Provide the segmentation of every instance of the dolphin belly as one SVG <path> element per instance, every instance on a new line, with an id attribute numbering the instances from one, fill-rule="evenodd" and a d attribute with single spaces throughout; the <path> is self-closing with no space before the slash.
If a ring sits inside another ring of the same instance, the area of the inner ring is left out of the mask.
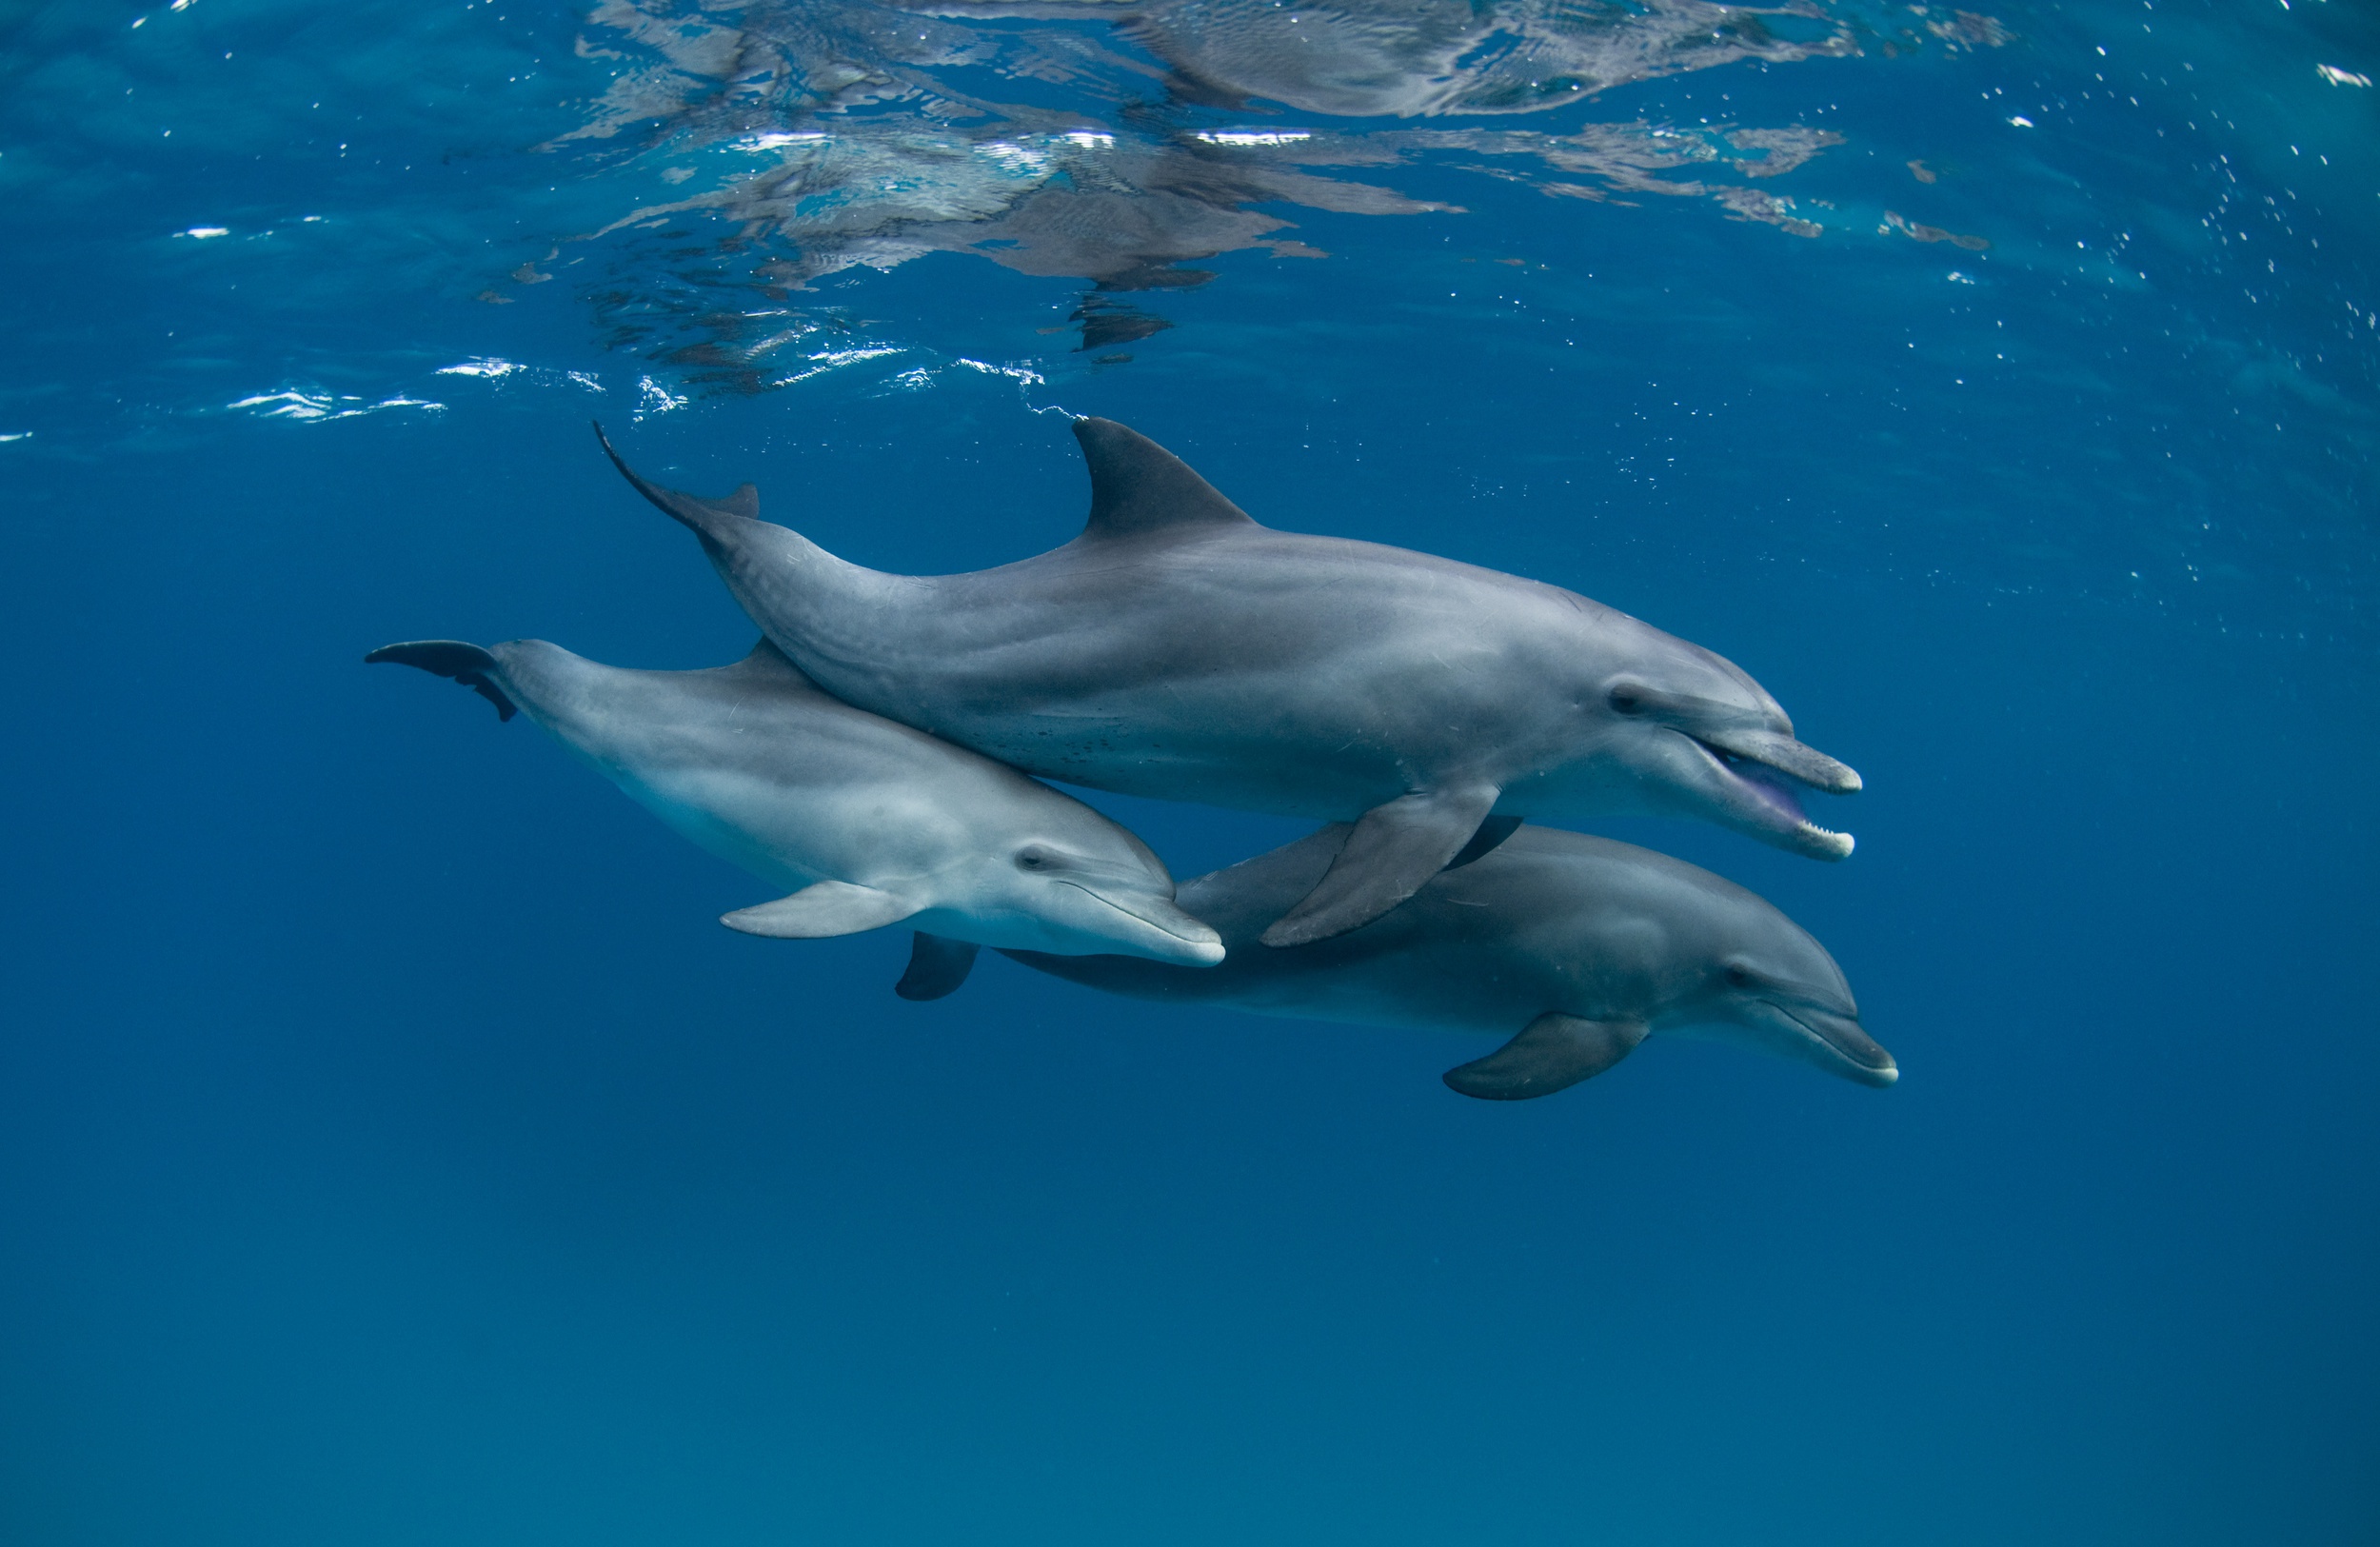
<path id="1" fill-rule="evenodd" d="M 806 834 L 787 834 L 782 803 L 766 801 L 768 791 L 748 780 L 690 769 L 673 769 L 659 776 L 641 775 L 621 765 L 596 764 L 625 793 L 680 835 L 715 857 L 789 891 L 827 878 L 830 869 L 797 859 L 821 846 Z"/>

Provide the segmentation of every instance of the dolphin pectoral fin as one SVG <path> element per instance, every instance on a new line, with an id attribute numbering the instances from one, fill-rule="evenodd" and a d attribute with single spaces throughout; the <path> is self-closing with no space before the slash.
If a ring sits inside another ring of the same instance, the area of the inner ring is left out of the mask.
<path id="1" fill-rule="evenodd" d="M 1445 1072 L 1443 1081 L 1458 1093 L 1482 1100 L 1516 1101 L 1548 1095 L 1604 1072 L 1625 1058 L 1646 1036 L 1649 1028 L 1641 1021 L 1597 1021 L 1551 1011 L 1538 1017 L 1496 1053 Z"/>
<path id="2" fill-rule="evenodd" d="M 494 656 L 480 646 L 458 641 L 418 641 L 395 644 L 373 650 L 365 657 L 366 664 L 394 663 L 407 664 L 449 679 L 470 688 L 495 706 L 501 722 L 508 722 L 518 709 L 487 674 L 498 666 Z"/>
<path id="3" fill-rule="evenodd" d="M 1523 823 L 1524 818 L 1503 815 L 1490 815 L 1482 821 L 1469 841 L 1443 868 L 1449 870 L 1461 868 L 1478 861 L 1500 846 Z"/>
<path id="4" fill-rule="evenodd" d="M 1261 942 L 1272 947 L 1295 946 L 1339 935 L 1374 921 L 1407 899 L 1463 852 L 1487 819 L 1499 792 L 1493 784 L 1412 793 L 1370 809 L 1358 823 L 1327 872 L 1308 895 L 1262 934 Z"/>
<path id="5" fill-rule="evenodd" d="M 747 482 L 728 496 L 716 500 L 706 500 L 654 485 L 633 470 L 611 444 L 598 421 L 593 425 L 601 446 L 624 477 L 649 501 L 698 533 L 705 533 L 722 518 L 759 520 L 758 488 Z"/>
<path id="6" fill-rule="evenodd" d="M 962 985 L 969 974 L 981 948 L 974 942 L 955 941 L 920 931 L 913 935 L 913 952 L 908 966 L 895 986 L 897 996 L 915 1002 L 932 1001 L 950 994 Z"/>
<path id="7" fill-rule="evenodd" d="M 1083 453 L 1093 487 L 1092 505 L 1083 534 L 1086 539 L 1115 538 L 1162 530 L 1237 526 L 1255 527 L 1255 522 L 1179 459 L 1145 437 L 1113 421 L 1084 416 L 1074 421 L 1073 428 Z"/>
<path id="8" fill-rule="evenodd" d="M 720 921 L 728 927 L 744 933 L 778 939 L 809 939 L 843 936 L 891 924 L 921 911 L 921 907 L 879 889 L 838 881 L 823 881 L 777 901 L 725 914 Z"/>

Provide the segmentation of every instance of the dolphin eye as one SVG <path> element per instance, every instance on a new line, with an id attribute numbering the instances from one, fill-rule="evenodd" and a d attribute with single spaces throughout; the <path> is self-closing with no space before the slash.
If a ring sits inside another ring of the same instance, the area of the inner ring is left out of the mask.
<path id="1" fill-rule="evenodd" d="M 1739 989 L 1746 989 L 1753 986 L 1755 980 L 1751 971 L 1739 963 L 1730 963 L 1724 970 L 1724 979 L 1730 986 Z"/>
<path id="2" fill-rule="evenodd" d="M 1607 701 L 1616 712 L 1625 715 L 1634 715 L 1641 712 L 1644 706 L 1641 690 L 1633 684 L 1621 684 L 1610 688 Z"/>
<path id="3" fill-rule="evenodd" d="M 1029 847 L 1020 851 L 1016 857 L 1016 863 L 1021 868 L 1028 870 L 1041 870 L 1048 864 L 1048 854 L 1039 847 Z"/>

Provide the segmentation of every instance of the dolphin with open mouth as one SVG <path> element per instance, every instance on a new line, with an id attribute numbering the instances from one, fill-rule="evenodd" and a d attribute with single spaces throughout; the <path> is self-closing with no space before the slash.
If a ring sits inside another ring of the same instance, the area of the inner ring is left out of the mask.
<path id="1" fill-rule="evenodd" d="M 1349 842 L 1352 828 L 1339 823 L 1258 858 L 1181 883 L 1180 905 L 1218 929 L 1229 954 L 1219 968 L 1196 972 L 1118 957 L 1006 953 L 1032 968 L 1122 996 L 1222 1004 L 1259 1014 L 1386 1025 L 1470 1030 L 1509 1038 L 1499 1050 L 1445 1073 L 1455 1091 L 1485 1100 L 1520 1100 L 1548 1094 L 1606 1071 L 1654 1035 L 1710 1038 L 1784 1056 L 1869 1087 L 1895 1082 L 1896 1062 L 1866 1031 L 1842 971 L 1816 941 L 1762 898 L 1697 867 L 1636 846 L 1531 825 L 1433 877 L 1405 904 L 1361 928 L 1294 950 L 1270 949 L 1258 942 L 1265 924 L 1318 882 Z M 921 934 L 898 991 L 906 999 L 937 999 L 962 984 L 976 956 L 974 947 Z"/>
<path id="2" fill-rule="evenodd" d="M 821 691 L 764 640 L 739 664 L 700 671 L 634 671 L 599 664 L 540 640 L 482 646 L 452 641 L 405 642 L 370 652 L 367 662 L 404 664 L 460 682 L 490 701 L 506 721 L 519 708 L 696 844 L 790 891 L 780 900 L 728 913 L 721 922 L 744 933 L 777 938 L 823 938 L 905 922 L 957 941 L 1061 955 L 1118 952 L 1185 966 L 1213 966 L 1224 954 L 1216 931 L 1178 907 L 1167 869 L 1138 837 L 1084 804 L 990 760 L 841 703 Z"/>
<path id="3" fill-rule="evenodd" d="M 1093 485 L 1090 516 L 1080 537 L 1040 556 L 985 571 L 932 577 L 893 576 L 843 562 L 787 528 L 763 522 L 752 485 L 714 501 L 656 486 L 603 445 L 636 488 L 696 533 L 737 601 L 787 657 L 835 697 L 1039 775 L 1093 788 L 1356 823 L 1326 871 L 1261 934 L 1268 946 L 1300 945 L 1363 926 L 1411 896 L 1478 835 L 1498 836 L 1525 817 L 1559 820 L 1637 812 L 1699 817 L 1815 859 L 1842 859 L 1853 841 L 1808 819 L 1802 794 L 1857 791 L 1854 770 L 1797 741 L 1782 707 L 1746 673 L 1716 654 L 1565 589 L 1405 549 L 1264 528 L 1162 447 L 1113 421 L 1074 421 Z"/>

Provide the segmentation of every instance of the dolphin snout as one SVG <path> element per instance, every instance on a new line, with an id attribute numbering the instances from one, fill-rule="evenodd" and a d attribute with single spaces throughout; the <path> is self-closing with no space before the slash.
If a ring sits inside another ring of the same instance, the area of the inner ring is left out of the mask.
<path id="1" fill-rule="evenodd" d="M 1218 931 L 1167 900 L 1136 914 L 1171 942 L 1169 952 L 1163 959 L 1190 965 L 1208 966 L 1219 964 L 1227 953 Z"/>
<path id="2" fill-rule="evenodd" d="M 1777 770 L 1806 785 L 1829 794 L 1845 795 L 1858 792 L 1863 786 L 1860 776 L 1846 764 L 1803 744 L 1788 734 L 1741 726 L 1692 730 L 1696 739 L 1738 758 Z"/>
<path id="3" fill-rule="evenodd" d="M 1848 857 L 1855 844 L 1851 835 L 1820 826 L 1809 819 L 1798 793 L 1807 787 L 1842 795 L 1861 788 L 1856 772 L 1783 733 L 1741 727 L 1698 727 L 1676 732 L 1701 760 L 1707 774 L 1716 776 L 1704 790 L 1718 801 L 1718 820 L 1773 844 L 1815 859 L 1834 861 Z"/>
<path id="4" fill-rule="evenodd" d="M 1897 1065 L 1892 1055 L 1870 1036 L 1856 1019 L 1804 1005 L 1776 1008 L 1806 1032 L 1814 1045 L 1807 1050 L 1813 1061 L 1840 1076 L 1878 1089 L 1894 1083 L 1898 1077 Z"/>
<path id="5" fill-rule="evenodd" d="M 1219 936 L 1210 929 L 1202 939 L 1186 938 L 1167 931 L 1171 945 L 1161 951 L 1150 951 L 1150 955 L 1155 959 L 1188 966 L 1208 967 L 1218 965 L 1225 959 L 1226 950 Z"/>
<path id="6" fill-rule="evenodd" d="M 1116 893 L 1069 883 L 1120 916 L 1120 942 L 1137 954 L 1172 963 L 1196 966 L 1212 966 L 1220 963 L 1227 954 L 1219 932 L 1184 910 L 1170 899 L 1145 894 Z"/>
<path id="7" fill-rule="evenodd" d="M 1782 836 L 1778 845 L 1811 858 L 1826 861 L 1839 861 L 1849 857 L 1856 843 L 1850 834 L 1819 826 L 1805 820 L 1801 824 Z"/>

